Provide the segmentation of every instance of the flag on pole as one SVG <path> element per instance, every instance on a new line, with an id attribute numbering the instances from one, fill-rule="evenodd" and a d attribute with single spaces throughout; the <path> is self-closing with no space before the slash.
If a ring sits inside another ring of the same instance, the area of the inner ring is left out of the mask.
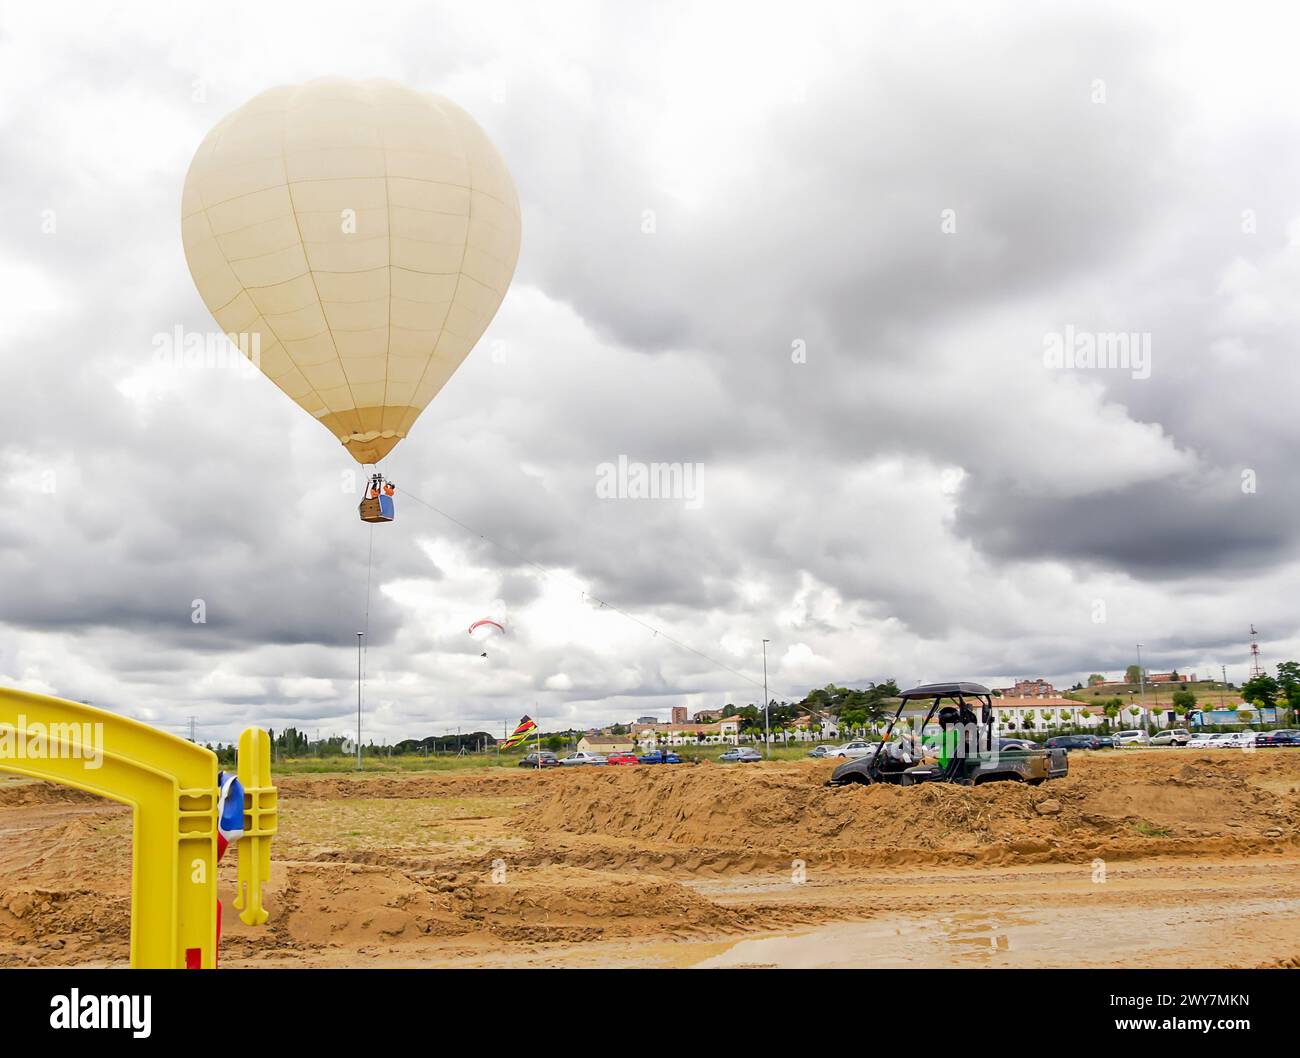
<path id="1" fill-rule="evenodd" d="M 521 744 L 537 729 L 537 725 L 529 716 L 525 715 L 509 738 L 502 743 L 502 748 L 511 749 Z"/>

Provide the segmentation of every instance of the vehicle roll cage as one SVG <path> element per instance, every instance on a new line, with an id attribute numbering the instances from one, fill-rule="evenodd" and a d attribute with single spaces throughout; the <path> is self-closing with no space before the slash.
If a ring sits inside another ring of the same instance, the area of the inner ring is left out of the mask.
<path id="1" fill-rule="evenodd" d="M 994 749 L 992 695 L 989 689 L 973 683 L 921 685 L 904 692 L 899 705 L 882 739 L 881 750 L 874 754 L 870 768 L 874 773 L 881 769 L 880 759 L 883 755 L 883 747 L 888 743 L 904 709 L 912 701 L 932 699 L 930 708 L 919 728 L 922 734 L 945 699 L 955 701 L 959 710 L 975 712 L 967 701 L 980 703 L 979 722 L 984 728 L 982 741 L 977 729 L 974 749 L 978 753 L 990 752 Z"/>

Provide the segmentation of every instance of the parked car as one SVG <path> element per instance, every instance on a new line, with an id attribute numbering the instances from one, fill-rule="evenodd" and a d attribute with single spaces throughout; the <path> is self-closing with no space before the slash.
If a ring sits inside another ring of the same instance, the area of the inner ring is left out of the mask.
<path id="1" fill-rule="evenodd" d="M 550 751 L 535 751 L 527 754 L 519 763 L 518 767 L 545 768 L 559 766 L 560 762 L 556 754 Z"/>
<path id="2" fill-rule="evenodd" d="M 1116 731 L 1114 742 L 1116 748 L 1141 748 L 1150 745 L 1150 739 L 1146 731 L 1139 729 Z"/>
<path id="3" fill-rule="evenodd" d="M 629 752 L 615 752 L 607 755 L 606 760 L 607 765 L 613 766 L 620 765 L 635 765 L 639 763 L 637 756 L 633 753 Z"/>
<path id="4" fill-rule="evenodd" d="M 1195 737 L 1189 744 L 1189 748 L 1240 748 L 1244 746 L 1254 744 L 1256 733 L 1251 730 L 1234 732 L 1206 733 Z"/>
<path id="5" fill-rule="evenodd" d="M 762 754 L 749 747 L 736 747 L 720 754 L 719 761 L 732 762 L 757 762 L 763 759 Z"/>
<path id="6" fill-rule="evenodd" d="M 1090 734 L 1072 734 L 1056 736 L 1047 739 L 1043 744 L 1044 748 L 1061 748 L 1068 751 L 1076 749 L 1095 750 L 1102 748 L 1102 741 L 1098 736 Z"/>
<path id="7" fill-rule="evenodd" d="M 1192 737 L 1188 730 L 1179 728 L 1172 728 L 1159 731 L 1151 737 L 1150 742 L 1152 746 L 1175 746 L 1179 747 L 1186 746 Z"/>
<path id="8" fill-rule="evenodd" d="M 677 764 L 682 763 L 682 758 L 672 750 L 663 751 L 661 750 L 654 750 L 639 757 L 639 763 L 644 764 Z"/>
<path id="9" fill-rule="evenodd" d="M 815 747 L 808 752 L 807 756 L 811 758 L 822 759 L 835 756 L 835 751 L 838 747 L 831 745 L 822 744 Z"/>
<path id="10" fill-rule="evenodd" d="M 1300 747 L 1300 730 L 1288 729 L 1279 729 L 1271 731 L 1257 733 L 1256 746 L 1291 747 Z"/>
<path id="11" fill-rule="evenodd" d="M 1033 740 L 1012 738 L 997 738 L 997 748 L 999 752 L 1008 751 L 1016 752 L 1037 750 L 1043 747 Z"/>
<path id="12" fill-rule="evenodd" d="M 854 740 L 843 745 L 829 747 L 826 755 L 841 758 L 854 759 L 874 754 L 877 749 L 877 744 L 864 740 Z"/>
<path id="13" fill-rule="evenodd" d="M 589 765 L 606 765 L 608 762 L 605 756 L 584 751 L 577 751 L 571 755 L 560 760 L 560 764 L 564 766 Z"/>

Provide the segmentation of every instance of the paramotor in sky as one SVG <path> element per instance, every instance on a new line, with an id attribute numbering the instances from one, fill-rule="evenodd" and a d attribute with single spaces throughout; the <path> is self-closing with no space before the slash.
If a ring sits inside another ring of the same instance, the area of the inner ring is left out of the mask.
<path id="1" fill-rule="evenodd" d="M 471 636 L 477 643 L 484 644 L 488 640 L 505 633 L 505 626 L 500 622 L 491 618 L 481 618 L 470 625 L 468 631 Z M 480 657 L 488 657 L 485 649 Z"/>

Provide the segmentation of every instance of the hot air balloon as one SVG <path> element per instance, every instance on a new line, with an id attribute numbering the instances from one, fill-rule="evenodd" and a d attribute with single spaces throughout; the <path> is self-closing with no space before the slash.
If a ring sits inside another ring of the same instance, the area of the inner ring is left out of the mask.
<path id="1" fill-rule="evenodd" d="M 494 637 L 506 633 L 503 623 L 491 618 L 483 618 L 473 622 L 469 627 L 468 632 L 477 642 L 482 643 Z M 479 656 L 487 657 L 486 650 Z"/>
<path id="2" fill-rule="evenodd" d="M 200 144 L 186 177 L 182 205 L 182 235 L 186 259 L 200 295 L 223 331 L 240 337 L 240 345 L 278 387 L 329 430 L 361 465 L 376 464 L 393 449 L 471 350 L 495 315 L 513 275 L 520 244 L 520 208 L 511 175 L 484 132 L 467 113 L 448 100 L 388 81 L 331 78 L 266 90 L 221 120 Z M 386 517 L 362 504 L 364 520 L 391 521 L 391 494 Z"/>

